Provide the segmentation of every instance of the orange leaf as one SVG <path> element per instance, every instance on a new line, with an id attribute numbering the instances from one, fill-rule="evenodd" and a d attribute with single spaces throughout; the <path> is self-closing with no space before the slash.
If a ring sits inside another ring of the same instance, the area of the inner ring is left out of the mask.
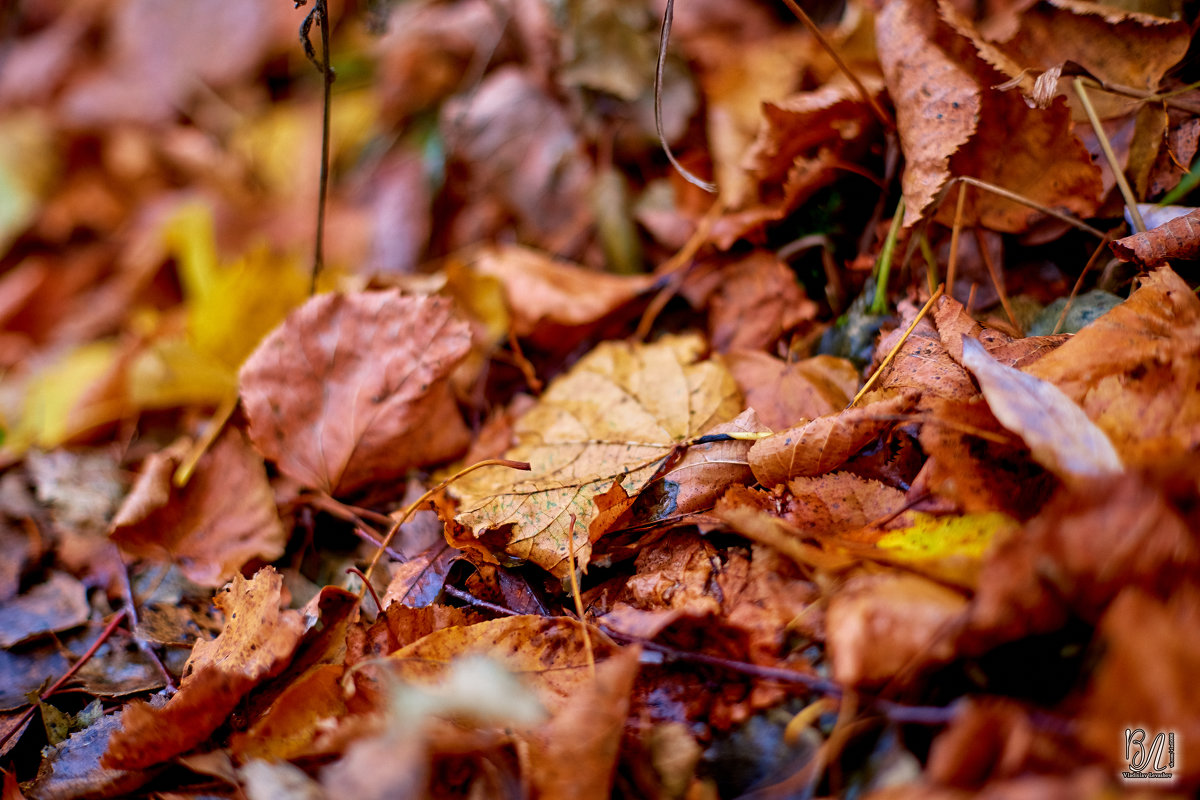
<path id="1" fill-rule="evenodd" d="M 835 469 L 896 422 L 895 417 L 910 410 L 916 402 L 916 393 L 907 392 L 898 396 L 816 419 L 758 441 L 750 448 L 749 459 L 755 478 L 765 486 L 774 486 L 795 477 L 820 475 Z"/>
<path id="2" fill-rule="evenodd" d="M 270 561 L 282 555 L 287 537 L 276 511 L 274 496 L 261 460 L 238 430 L 229 426 L 200 460 L 187 485 L 178 489 L 173 483 L 173 475 L 191 445 L 185 440 L 147 458 L 133 490 L 127 496 L 113 522 L 110 536 L 125 553 L 135 558 L 172 560 L 193 581 L 204 586 L 218 586 L 238 573 L 243 565 L 256 558 Z"/>
<path id="3" fill-rule="evenodd" d="M 437 297 L 404 297 L 397 291 L 321 295 L 312 299 L 268 335 L 243 366 L 240 375 L 242 401 L 249 420 L 249 433 L 256 446 L 287 475 L 305 486 L 340 494 L 396 477 L 412 467 L 444 460 L 463 452 L 469 436 L 455 405 L 447 378 L 470 347 L 468 324 L 457 320 L 446 301 Z"/>

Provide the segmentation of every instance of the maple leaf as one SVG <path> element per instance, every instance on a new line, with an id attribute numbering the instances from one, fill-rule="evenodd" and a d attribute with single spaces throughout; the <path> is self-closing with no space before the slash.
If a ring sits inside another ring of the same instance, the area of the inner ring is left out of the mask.
<path id="1" fill-rule="evenodd" d="M 574 536 L 578 562 L 585 566 L 590 552 L 587 528 L 597 513 L 592 497 L 607 492 L 616 480 L 630 497 L 643 489 L 677 445 L 734 416 L 741 408 L 734 380 L 719 361 L 698 359 L 704 347 L 698 336 L 674 336 L 646 346 L 606 341 L 549 386 L 537 405 L 516 423 L 514 433 L 517 443 L 504 457 L 531 463 L 533 475 L 518 479 L 498 471 L 482 471 L 450 486 L 461 505 L 456 520 L 478 536 L 493 529 L 502 533 L 508 555 L 531 561 L 561 577 L 567 575 L 568 536 Z"/>
<path id="2" fill-rule="evenodd" d="M 321 295 L 310 300 L 265 338 L 240 371 L 241 394 L 251 440 L 282 472 L 305 486 L 342 494 L 398 476 L 411 467 L 448 459 L 465 449 L 468 435 L 451 396 L 448 376 L 470 348 L 469 326 L 455 317 L 448 302 L 438 297 L 404 297 L 397 291 Z"/>

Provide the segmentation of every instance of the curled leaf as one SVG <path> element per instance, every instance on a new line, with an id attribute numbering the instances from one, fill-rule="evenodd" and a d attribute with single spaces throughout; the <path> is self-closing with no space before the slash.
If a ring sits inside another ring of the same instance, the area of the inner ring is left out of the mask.
<path id="1" fill-rule="evenodd" d="M 963 362 L 980 383 L 984 396 L 996 417 L 1007 429 L 1017 434 L 1026 442 L 1037 462 L 1063 479 L 1083 479 L 1121 472 L 1124 467 L 1108 436 L 1093 423 L 1079 406 L 1053 384 L 995 361 L 977 340 L 963 337 Z"/>

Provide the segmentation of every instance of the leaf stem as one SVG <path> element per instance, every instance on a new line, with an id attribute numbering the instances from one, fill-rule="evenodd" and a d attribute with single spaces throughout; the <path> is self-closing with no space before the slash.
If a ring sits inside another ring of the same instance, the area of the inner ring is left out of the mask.
<path id="1" fill-rule="evenodd" d="M 454 482 L 478 469 L 489 466 L 502 466 L 527 471 L 531 468 L 529 463 L 506 459 L 486 459 L 464 468 L 425 492 L 398 515 L 392 514 L 393 523 L 363 574 L 364 587 L 360 592 L 360 598 L 364 596 L 371 574 L 384 553 L 389 547 L 401 527 L 417 509 L 435 494 Z"/>
<path id="2" fill-rule="evenodd" d="M 884 360 L 847 406 L 847 409 L 853 407 L 867 392 L 875 383 L 879 377 L 894 359 L 901 347 L 920 321 L 928 312 L 936 300 L 944 293 L 945 286 L 943 283 L 928 300 L 910 324 L 900 339 L 893 347 Z"/>
<path id="3" fill-rule="evenodd" d="M 1122 195 L 1137 232 L 1145 232 L 1147 228 L 1138 208 L 1136 199 L 1112 148 L 1111 144 L 1087 93 L 1081 78 L 1076 77 L 1073 82 L 1074 88 L 1083 106 Z"/>

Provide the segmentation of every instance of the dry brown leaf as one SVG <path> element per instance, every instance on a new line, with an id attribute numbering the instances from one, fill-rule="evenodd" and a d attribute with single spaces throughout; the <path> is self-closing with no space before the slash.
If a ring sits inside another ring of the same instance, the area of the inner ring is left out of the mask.
<path id="1" fill-rule="evenodd" d="M 807 298 L 794 273 L 772 254 L 760 251 L 734 264 L 723 267 L 712 276 L 719 280 L 714 293 L 708 300 L 710 339 L 713 348 L 722 353 L 735 349 L 768 349 L 782 336 L 804 322 L 816 318 L 817 305 Z"/>
<path id="2" fill-rule="evenodd" d="M 907 164 L 902 182 L 906 202 L 905 227 L 915 224 L 951 175 L 968 175 L 1005 188 L 1045 205 L 1067 209 L 1079 216 L 1088 216 L 1096 210 L 1102 190 L 1100 171 L 1074 133 L 1071 115 L 1064 101 L 1057 100 L 1044 109 L 1031 109 L 1017 93 L 994 91 L 995 72 L 978 57 L 971 43 L 939 18 L 932 5 L 895 2 L 886 7 L 876 22 L 880 57 L 897 110 L 897 121 Z M 1041 213 L 984 191 L 959 187 L 968 194 L 961 223 L 966 226 L 981 224 L 996 231 L 1025 231 Z M 956 211 L 953 203 L 943 203 L 937 218 L 949 226 Z"/>
<path id="3" fill-rule="evenodd" d="M 584 154 L 582 141 L 563 107 L 531 75 L 512 64 L 495 69 L 471 92 L 444 104 L 441 115 L 441 129 L 446 142 L 452 144 L 449 156 L 467 166 L 457 189 L 470 198 L 494 197 L 516 220 L 523 239 L 550 251 L 572 254 L 579 249 L 578 237 L 592 220 L 587 197 L 594 177 L 590 159 Z M 471 244 L 487 239 L 494 230 L 463 230 L 461 244 Z"/>
<path id="4" fill-rule="evenodd" d="M 964 401 L 933 397 L 923 399 L 923 422 L 919 435 L 920 446 L 928 457 L 912 486 L 911 497 L 917 497 L 926 491 L 951 502 L 954 508 L 967 512 L 1004 511 L 1037 507 L 1044 502 L 1055 480 L 1033 462 L 1021 441 L 1003 429 L 986 403 L 979 397 Z"/>
<path id="5" fill-rule="evenodd" d="M 529 744 L 532 763 L 540 765 L 530 773 L 530 782 L 543 798 L 553 797 L 603 800 L 612 796 L 614 771 L 630 704 L 630 694 L 638 671 L 639 653 L 636 647 L 617 652 L 596 666 L 595 680 L 572 695 L 571 701 L 546 723 L 525 737 Z"/>
<path id="6" fill-rule="evenodd" d="M 393 564 L 389 582 L 382 602 L 385 609 L 395 603 L 415 608 L 423 607 L 435 602 L 440 595 L 450 569 L 456 561 L 462 557 L 462 552 L 439 540 L 424 551 L 414 556 L 405 562 Z"/>
<path id="7" fill-rule="evenodd" d="M 889 93 L 896 107 L 896 120 L 906 163 L 901 182 L 906 203 L 904 226 L 910 226 L 920 219 L 950 176 L 950 157 L 976 133 L 981 108 L 980 89 L 970 72 L 939 46 L 931 34 L 935 23 L 931 6 L 909 0 L 897 0 L 886 5 L 876 19 L 877 45 Z"/>
<path id="8" fill-rule="evenodd" d="M 508 555 L 531 561 L 560 577 L 566 576 L 571 518 L 573 514 L 576 560 L 585 566 L 591 553 L 586 530 L 598 512 L 592 498 L 610 490 L 615 479 L 630 497 L 641 491 L 677 445 L 733 417 L 741 408 L 733 379 L 717 360 L 699 360 L 704 346 L 697 336 L 669 337 L 649 346 L 605 341 L 547 388 L 537 405 L 517 422 L 514 430 L 517 443 L 504 457 L 529 462 L 534 473 L 529 477 L 495 469 L 479 471 L 452 485 L 449 491 L 460 499 L 460 510 L 455 519 L 479 537 L 489 530 L 501 532 Z"/>
<path id="9" fill-rule="evenodd" d="M 282 609 L 283 577 L 272 568 L 266 566 L 249 581 L 237 576 L 214 600 L 226 616 L 226 627 L 215 640 L 197 642 L 187 663 L 179 690 L 167 703 L 155 707 L 139 700 L 127 705 L 122 715 L 122 730 L 112 735 L 103 765 L 110 768 L 141 769 L 166 760 L 202 743 L 220 726 L 245 695 L 259 683 L 286 667 L 303 633 L 304 622 L 299 612 Z"/>
<path id="10" fill-rule="evenodd" d="M 732 485 L 753 483 L 754 477 L 748 461 L 748 454 L 753 442 L 749 440 L 736 439 L 693 445 L 656 480 L 664 482 L 667 492 L 675 498 L 673 514 L 690 514 L 710 508 L 719 496 Z M 706 436 L 730 433 L 762 433 L 769 432 L 758 419 L 753 409 L 749 409 L 730 422 L 720 424 L 708 429 Z"/>
<path id="11" fill-rule="evenodd" d="M 1034 460 L 1065 481 L 1085 481 L 1122 472 L 1123 465 L 1110 440 L 1069 397 L 1052 384 L 1016 369 L 1002 365 L 991 357 L 977 339 L 963 337 L 963 363 L 974 374 L 993 413 L 1006 428 L 1020 436 L 1030 448 Z"/>
<path id="12" fill-rule="evenodd" d="M 1186 473 L 1181 486 L 1160 486 L 1136 474 L 1100 480 L 1058 494 L 1026 527 L 1024 534 L 999 545 L 985 558 L 964 647 L 974 653 L 995 644 L 1058 629 L 1072 613 L 1088 621 L 1097 621 L 1113 598 L 1125 587 L 1138 587 L 1150 593 L 1178 585 L 1200 568 L 1200 547 L 1177 504 L 1190 504 Z"/>
<path id="13" fill-rule="evenodd" d="M 840 572 L 857 563 L 858 558 L 835 549 L 827 549 L 812 542 L 805 531 L 779 518 L 773 514 L 751 505 L 743 505 L 731 501 L 736 495 L 727 494 L 715 509 L 714 516 L 735 532 L 786 557 L 803 570 L 814 568 L 829 572 Z"/>
<path id="14" fill-rule="evenodd" d="M 165 5 L 149 0 L 135 0 L 116 6 L 108 51 L 112 60 L 107 68 L 73 84 L 62 104 L 62 113 L 76 125 L 101 126 L 119 121 L 161 122 L 170 118 L 187 101 L 200 82 L 214 87 L 246 77 L 271 50 L 272 39 L 263 33 L 279 27 L 273 24 L 278 10 L 265 6 L 246 5 L 235 0 L 221 0 L 204 9 L 187 4 Z M 220 42 L 224 57 L 213 58 L 213 44 Z"/>
<path id="15" fill-rule="evenodd" d="M 911 410 L 916 403 L 917 395 L 913 392 L 905 392 L 899 395 L 815 419 L 755 442 L 749 453 L 750 465 L 756 479 L 765 486 L 774 486 L 798 476 L 815 476 L 834 470 L 881 433 L 896 423 L 896 417 Z"/>
<path id="16" fill-rule="evenodd" d="M 345 667 L 337 664 L 322 664 L 307 671 L 287 686 L 264 715 L 245 731 L 239 732 L 230 739 L 230 750 L 241 763 L 251 759 L 263 759 L 271 761 L 290 759 L 306 754 L 321 729 L 323 721 L 341 716 L 347 712 L 341 682 Z"/>
<path id="17" fill-rule="evenodd" d="M 754 122 L 740 134 L 735 131 L 736 120 L 718 117 L 722 109 L 710 109 L 710 132 L 721 133 L 730 153 L 716 153 L 718 183 L 730 210 L 713 224 L 712 240 L 726 250 L 738 239 L 752 235 L 768 224 L 783 219 L 817 191 L 835 181 L 842 174 L 838 164 L 858 161 L 877 136 L 877 127 L 869 107 L 862 100 L 859 89 L 839 74 L 812 91 L 764 97 L 738 112 Z M 857 65 L 856 73 L 873 96 L 881 95 L 884 82 L 870 71 L 874 66 L 865 60 Z M 787 68 L 775 69 L 771 81 L 785 79 Z M 796 48 L 792 48 L 788 64 L 795 65 Z M 753 93 L 746 92 L 743 101 L 757 101 Z M 757 128 L 754 140 L 747 137 Z M 812 42 L 802 41 L 809 48 Z"/>
<path id="18" fill-rule="evenodd" d="M 790 494 L 784 508 L 783 518 L 797 527 L 832 535 L 862 527 L 897 511 L 904 506 L 904 493 L 875 480 L 868 480 L 847 472 L 836 472 L 814 477 L 797 477 L 789 482 L 788 487 Z"/>
<path id="19" fill-rule="evenodd" d="M 512 332 L 519 337 L 532 337 L 535 343 L 548 349 L 563 349 L 563 328 L 579 328 L 593 324 L 651 287 L 654 277 L 647 275 L 621 276 L 589 269 L 554 258 L 536 250 L 516 245 L 505 245 L 485 249 L 470 264 L 476 274 L 493 277 L 500 282 L 512 316 Z"/>
<path id="20" fill-rule="evenodd" d="M 627 580 L 621 598 L 635 607 L 646 610 L 668 610 L 684 612 L 694 616 L 716 615 L 720 609 L 720 604 L 710 591 L 714 575 L 713 563 L 717 556 L 717 549 L 692 531 L 672 531 L 667 536 L 640 552 L 635 560 L 636 573 Z"/>
<path id="21" fill-rule="evenodd" d="M 1110 246 L 1115 255 L 1122 260 L 1135 262 L 1144 268 L 1154 267 L 1173 259 L 1193 260 L 1200 256 L 1200 230 L 1196 229 L 1200 221 L 1200 208 L 1145 232 L 1136 233 L 1114 241 Z"/>
<path id="22" fill-rule="evenodd" d="M 924 412 L 936 398 L 965 401 L 979 394 L 969 374 L 952 356 L 931 320 L 927 317 L 920 321 L 900 347 L 892 362 L 879 376 L 877 390 L 886 396 L 904 392 L 918 392 L 921 398 L 919 406 Z M 880 338 L 875 350 L 875 361 L 881 361 L 900 339 L 918 311 L 911 303 L 903 303 L 900 324 L 896 329 Z M 958 329 L 974 330 L 967 321 L 956 316 L 949 324 Z"/>
<path id="23" fill-rule="evenodd" d="M 1089 325 L 1060 347 L 1028 367 L 1026 372 L 1054 383 L 1078 404 L 1110 439 L 1126 464 L 1150 466 L 1190 456 L 1200 444 L 1200 395 L 1194 388 L 1200 381 L 1200 300 L 1168 266 L 1152 272 L 1129 299 Z"/>
<path id="24" fill-rule="evenodd" d="M 265 338 L 240 371 L 241 395 L 253 444 L 285 474 L 305 486 L 339 495 L 394 478 L 412 467 L 449 459 L 465 450 L 469 437 L 450 392 L 448 377 L 470 347 L 468 324 L 457 319 L 446 300 L 436 297 L 406 297 L 395 291 L 320 295 L 310 300 Z"/>
<path id="25" fill-rule="evenodd" d="M 944 663 L 956 655 L 954 626 L 967 608 L 967 599 L 961 594 L 924 578 L 894 571 L 893 573 L 854 576 L 830 599 L 826 619 L 826 642 L 835 680 L 846 686 L 869 686 L 914 676 L 917 669 Z"/>
<path id="26" fill-rule="evenodd" d="M 55 571 L 46 580 L 34 586 L 26 593 L 4 604 L 0 609 L 0 647 L 6 648 L 33 638 L 79 626 L 87 621 L 90 611 L 87 599 L 86 587 L 77 579 L 64 573 Z"/>
<path id="27" fill-rule="evenodd" d="M 927 776 L 933 782 L 998 798 L 1017 797 L 1102 797 L 1109 777 L 1098 770 L 1069 776 L 1037 776 L 1038 786 L 1028 774 L 1044 764 L 1053 764 L 1057 771 L 1065 771 L 1088 758 L 1078 751 L 1078 745 L 1058 731 L 1036 724 L 1027 706 L 1003 697 L 965 698 L 950 725 L 936 738 L 930 752 Z"/>
<path id="28" fill-rule="evenodd" d="M 1194 582 L 1173 586 L 1166 603 L 1134 587 L 1125 590 L 1115 599 L 1098 626 L 1104 654 L 1096 669 L 1081 715 L 1080 739 L 1094 751 L 1103 755 L 1114 771 L 1133 770 L 1132 759 L 1136 757 L 1145 772 L 1159 771 L 1155 767 L 1174 767 L 1163 770 L 1176 776 L 1170 783 L 1173 789 L 1200 786 L 1200 713 L 1193 681 L 1200 670 L 1200 649 L 1194 636 L 1185 634 L 1200 627 L 1200 590 Z M 1175 742 L 1169 753 L 1164 745 L 1157 753 L 1150 753 L 1155 737 L 1162 732 L 1174 733 Z M 1130 727 L 1143 730 L 1142 751 L 1126 750 Z"/>
<path id="29" fill-rule="evenodd" d="M 859 387 L 858 371 L 848 360 L 822 355 L 800 361 L 786 362 L 762 351 L 734 350 L 725 354 L 725 362 L 736 380 L 748 406 L 756 411 L 760 420 L 768 427 L 775 430 L 785 429 L 804 419 L 814 419 L 834 412 L 846 406 Z"/>
<path id="30" fill-rule="evenodd" d="M 485 656 L 519 678 L 533 692 L 552 716 L 568 709 L 577 695 L 588 690 L 592 683 L 585 649 L 578 622 L 563 617 L 553 618 L 523 615 L 493 620 L 463 627 L 438 630 L 389 655 L 387 667 L 392 674 L 413 685 L 426 685 L 440 680 L 446 665 L 454 659 L 469 655 Z M 597 664 L 619 655 L 621 649 L 593 633 L 592 642 Z"/>
<path id="31" fill-rule="evenodd" d="M 113 521 L 110 536 L 126 555 L 136 558 L 174 562 L 189 579 L 203 586 L 218 587 L 238 573 L 243 565 L 257 557 L 269 562 L 283 554 L 287 536 L 276 511 L 274 495 L 262 462 L 239 430 L 229 426 L 200 460 L 184 488 L 175 487 L 172 476 L 191 447 L 187 439 L 147 458 L 137 481 Z"/>
<path id="32" fill-rule="evenodd" d="M 1026 97 L 1046 101 L 1062 88 L 1060 75 L 1065 62 L 1073 62 L 1095 78 L 1110 84 L 1152 91 L 1157 90 L 1163 77 L 1185 54 L 1190 36 L 1187 26 L 1180 20 L 1171 20 L 1091 3 L 1057 2 L 1034 3 L 1013 18 L 1018 27 L 989 38 L 981 34 L 946 0 L 939 3 L 943 16 L 975 45 L 982 57 L 1009 78 L 1017 81 Z M 1102 119 L 1133 107 L 1136 101 L 1098 93 L 1103 97 Z"/>

